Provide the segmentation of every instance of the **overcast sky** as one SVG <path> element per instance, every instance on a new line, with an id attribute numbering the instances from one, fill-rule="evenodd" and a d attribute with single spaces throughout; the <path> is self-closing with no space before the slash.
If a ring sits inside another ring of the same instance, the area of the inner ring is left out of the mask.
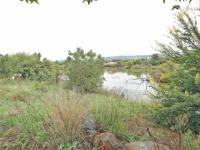
<path id="1" fill-rule="evenodd" d="M 27 53 L 39 52 L 46 57 L 53 60 L 60 60 L 66 58 L 68 50 L 74 50 L 78 47 L 81 47 L 86 50 L 91 49 L 104 56 L 129 55 L 136 55 L 151 54 L 155 52 L 152 47 L 155 47 L 155 40 L 164 41 L 167 30 L 172 24 L 174 20 L 173 10 L 171 12 L 172 3 L 168 0 L 167 4 L 163 5 L 162 0 L 100 0 L 89 5 L 82 3 L 82 0 L 40 0 L 40 4 L 27 4 L 18 0 L 0 0 L 0 54 L 23 52 L 29 52 Z"/>

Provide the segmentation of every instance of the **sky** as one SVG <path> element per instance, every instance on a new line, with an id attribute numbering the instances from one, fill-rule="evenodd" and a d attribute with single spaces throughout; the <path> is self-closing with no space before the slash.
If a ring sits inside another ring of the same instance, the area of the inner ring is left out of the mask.
<path id="1" fill-rule="evenodd" d="M 0 0 L 0 54 L 23 52 L 29 53 L 40 52 L 43 56 L 53 60 L 62 60 L 66 58 L 69 50 L 75 51 L 78 46 L 86 50 L 92 49 L 95 52 L 104 56 L 131 55 L 144 55 L 152 54 L 156 52 L 154 49 L 156 46 L 155 41 L 165 41 L 168 30 L 168 28 L 174 24 L 174 11 L 171 11 L 172 4 L 172 0 L 168 0 L 166 4 L 164 5 L 161 0 L 99 0 L 89 5 L 82 3 L 82 0 L 40 0 L 40 4 L 29 4 L 16 0 Z"/>

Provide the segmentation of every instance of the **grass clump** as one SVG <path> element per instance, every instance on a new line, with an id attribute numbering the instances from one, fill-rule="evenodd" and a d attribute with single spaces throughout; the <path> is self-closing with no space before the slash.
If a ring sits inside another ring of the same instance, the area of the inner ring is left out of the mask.
<path id="1" fill-rule="evenodd" d="M 49 107 L 50 112 L 49 113 L 49 118 L 52 123 L 56 133 L 53 133 L 54 135 L 57 134 L 59 138 L 62 142 L 63 143 L 67 144 L 68 143 L 72 143 L 77 140 L 80 139 L 81 125 L 81 121 L 84 116 L 86 116 L 87 112 L 87 105 L 86 101 L 83 97 L 78 94 L 71 92 L 65 93 L 64 91 L 60 91 L 53 94 L 54 95 L 51 94 L 47 96 L 49 98 L 47 102 Z"/>

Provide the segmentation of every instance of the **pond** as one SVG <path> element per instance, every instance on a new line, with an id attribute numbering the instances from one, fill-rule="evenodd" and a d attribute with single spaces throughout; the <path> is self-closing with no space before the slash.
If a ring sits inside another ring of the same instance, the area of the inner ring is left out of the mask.
<path id="1" fill-rule="evenodd" d="M 103 88 L 104 89 L 108 91 L 118 95 L 126 98 L 130 100 L 150 100 L 150 94 L 153 93 L 153 90 L 150 85 L 148 81 L 148 75 L 144 74 L 142 74 L 139 76 L 130 75 L 126 72 L 123 72 L 119 70 L 118 72 L 116 71 L 111 71 L 108 69 L 106 69 L 104 73 L 104 77 Z"/>

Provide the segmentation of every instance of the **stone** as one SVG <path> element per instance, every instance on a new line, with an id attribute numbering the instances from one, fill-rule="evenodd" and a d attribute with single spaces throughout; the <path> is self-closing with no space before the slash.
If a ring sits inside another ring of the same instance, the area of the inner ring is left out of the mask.
<path id="1" fill-rule="evenodd" d="M 83 128 L 88 130 L 92 132 L 94 132 L 96 129 L 96 125 L 94 121 L 89 117 L 84 117 L 82 121 L 83 125 Z"/>
<path id="2" fill-rule="evenodd" d="M 156 144 L 156 143 L 152 141 L 148 141 L 146 142 L 133 142 L 125 145 L 125 150 L 172 150 L 166 145 L 164 145 L 160 143 Z"/>
<path id="3" fill-rule="evenodd" d="M 96 134 L 94 137 L 93 142 L 93 146 L 99 150 L 117 150 L 118 148 L 118 141 L 117 139 L 113 134 L 109 133 L 99 133 L 101 134 Z"/>

